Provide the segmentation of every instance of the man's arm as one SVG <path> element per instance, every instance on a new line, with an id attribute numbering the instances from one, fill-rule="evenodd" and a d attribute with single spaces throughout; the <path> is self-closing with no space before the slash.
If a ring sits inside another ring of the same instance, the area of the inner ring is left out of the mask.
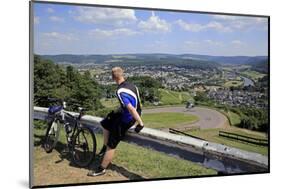
<path id="1" fill-rule="evenodd" d="M 127 106 L 127 108 L 130 113 L 133 117 L 139 124 L 139 125 L 143 126 L 144 125 L 142 120 L 135 108 L 131 105 L 131 104 L 130 102 Z"/>

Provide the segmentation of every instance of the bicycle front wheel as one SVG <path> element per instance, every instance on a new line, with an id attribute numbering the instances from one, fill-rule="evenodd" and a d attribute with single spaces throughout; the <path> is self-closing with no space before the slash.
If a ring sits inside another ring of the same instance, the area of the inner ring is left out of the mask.
<path id="1" fill-rule="evenodd" d="M 46 132 L 45 139 L 43 146 L 43 147 L 47 153 L 51 153 L 54 148 L 55 147 L 57 142 L 59 138 L 60 128 L 58 121 L 59 120 L 55 120 L 51 122 L 48 127 Z"/>
<path id="2" fill-rule="evenodd" d="M 72 142 L 72 148 L 73 146 L 72 153 L 72 157 L 73 161 L 77 166 L 81 167 L 85 167 L 90 165 L 94 158 L 96 153 L 96 139 L 93 131 L 86 127 L 83 127 L 79 129 Z"/>

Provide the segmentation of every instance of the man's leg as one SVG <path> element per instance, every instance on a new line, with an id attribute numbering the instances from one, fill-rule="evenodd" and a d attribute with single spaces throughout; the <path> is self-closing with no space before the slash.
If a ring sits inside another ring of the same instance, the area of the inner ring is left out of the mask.
<path id="1" fill-rule="evenodd" d="M 115 151 L 115 149 L 111 149 L 110 147 L 107 147 L 107 149 L 102 161 L 101 165 L 99 165 L 99 167 L 95 170 L 90 171 L 88 174 L 88 176 L 97 176 L 105 174 L 105 170 L 111 162 L 113 158 Z"/>
<path id="2" fill-rule="evenodd" d="M 115 150 L 116 149 L 111 149 L 111 148 L 107 146 L 107 149 L 102 161 L 101 165 L 104 169 L 108 167 L 108 166 L 111 162 L 114 156 Z"/>
<path id="3" fill-rule="evenodd" d="M 103 146 L 99 153 L 98 154 L 99 156 L 103 156 L 105 154 L 107 146 L 109 135 L 109 131 L 107 129 L 103 128 L 102 127 L 103 131 L 103 135 L 104 141 Z"/>
<path id="4" fill-rule="evenodd" d="M 104 142 L 104 146 L 106 146 L 108 142 L 109 135 L 109 131 L 103 128 L 103 134 Z"/>

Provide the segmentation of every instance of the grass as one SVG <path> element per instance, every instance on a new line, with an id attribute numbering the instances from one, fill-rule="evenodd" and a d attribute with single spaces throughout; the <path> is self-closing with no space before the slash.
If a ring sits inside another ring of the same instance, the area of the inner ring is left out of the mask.
<path id="1" fill-rule="evenodd" d="M 142 176 L 142 177 L 149 178 L 177 177 L 184 176 L 193 176 L 212 175 L 216 175 L 217 173 L 215 170 L 209 169 L 192 162 L 188 161 L 178 158 L 166 155 L 165 153 L 155 151 L 150 149 L 127 143 L 121 142 L 117 148 L 115 157 L 112 163 L 129 171 Z M 97 149 L 101 149 L 103 139 L 101 134 L 96 134 L 97 144 Z M 46 130 L 42 129 L 34 129 L 34 134 L 41 136 L 43 136 Z M 39 157 L 34 157 L 35 161 L 35 166 L 41 166 L 39 163 L 40 157 L 40 153 L 35 153 L 35 156 Z M 63 132 L 61 132 L 60 142 L 65 143 Z M 49 166 L 57 166 L 55 163 Z M 75 175 L 72 175 L 73 179 L 75 179 Z M 34 142 L 39 142 L 38 140 Z M 35 125 L 37 124 L 35 121 Z"/>
<path id="2" fill-rule="evenodd" d="M 193 99 L 189 93 L 187 92 L 180 92 L 169 90 L 163 89 L 159 89 L 160 95 L 160 99 L 161 105 L 167 105 L 182 104 L 190 100 L 193 101 Z"/>
<path id="3" fill-rule="evenodd" d="M 236 113 L 229 111 L 228 110 L 227 114 L 229 118 L 230 122 L 231 125 L 236 126 L 240 124 L 241 120 L 240 114 L 239 116 L 237 113 Z"/>
<path id="4" fill-rule="evenodd" d="M 240 124 L 241 120 L 241 116 L 238 114 L 231 111 L 227 111 L 227 112 L 224 110 L 217 108 L 213 108 L 216 110 L 222 113 L 226 116 L 227 116 L 228 119 L 230 123 L 230 125 L 234 126 L 238 126 Z"/>
<path id="5" fill-rule="evenodd" d="M 268 155 L 268 147 L 261 146 L 247 143 L 221 137 L 219 135 L 219 130 L 238 134 L 250 137 L 260 138 L 262 139 L 266 139 L 266 137 L 264 133 L 257 132 L 239 128 L 233 126 L 223 129 L 208 129 L 191 131 L 187 131 L 186 133 L 202 138 L 209 141 L 218 143 L 237 148 L 248 151 L 253 152 L 259 153 L 264 155 Z"/>
<path id="6" fill-rule="evenodd" d="M 243 83 L 243 81 L 237 80 L 233 80 L 231 81 L 227 81 L 224 85 L 224 87 L 237 87 L 242 85 Z"/>
<path id="7" fill-rule="evenodd" d="M 176 127 L 181 125 L 188 124 L 194 122 L 198 120 L 198 117 L 194 115 L 184 114 L 186 113 L 167 112 L 164 112 L 160 113 L 154 113 L 144 114 L 143 113 L 142 118 L 147 127 L 154 128 L 169 128 Z"/>
<path id="8" fill-rule="evenodd" d="M 246 71 L 241 72 L 241 74 L 247 77 L 248 77 L 256 82 L 257 81 L 259 81 L 257 80 L 265 76 L 267 74 L 263 74 L 252 70 L 248 70 Z"/>

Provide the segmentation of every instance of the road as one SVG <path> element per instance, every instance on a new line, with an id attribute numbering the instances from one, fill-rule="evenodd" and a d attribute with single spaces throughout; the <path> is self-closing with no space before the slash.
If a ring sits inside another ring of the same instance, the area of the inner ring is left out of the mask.
<path id="1" fill-rule="evenodd" d="M 187 114 L 191 114 L 196 116 L 200 119 L 199 120 L 193 123 L 187 124 L 189 125 L 184 125 L 180 126 L 181 129 L 193 127 L 199 127 L 200 129 L 215 128 L 223 128 L 229 126 L 229 123 L 227 117 L 221 113 L 215 110 L 207 108 L 201 107 L 195 107 L 191 109 L 186 109 L 185 107 L 181 106 L 179 107 L 167 107 L 148 109 L 144 109 L 143 112 L 145 114 L 151 113 L 170 112 L 182 112 Z"/>

